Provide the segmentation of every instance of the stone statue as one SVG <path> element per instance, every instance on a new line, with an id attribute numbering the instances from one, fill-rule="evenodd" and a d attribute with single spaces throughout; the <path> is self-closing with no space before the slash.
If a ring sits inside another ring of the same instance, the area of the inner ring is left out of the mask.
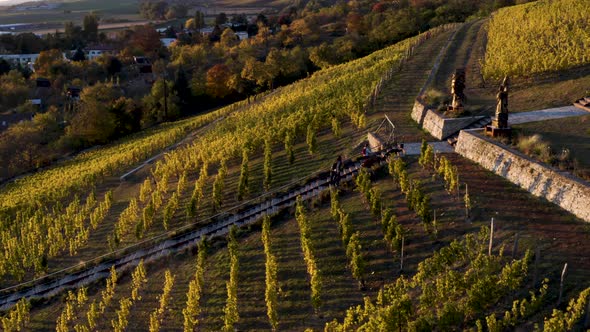
<path id="1" fill-rule="evenodd" d="M 465 70 L 461 68 L 456 70 L 452 77 L 451 85 L 452 103 L 450 109 L 457 111 L 462 110 L 463 106 L 465 83 Z"/>
<path id="2" fill-rule="evenodd" d="M 509 79 L 506 75 L 501 85 L 500 86 L 496 97 L 497 101 L 495 116 L 495 118 L 492 125 L 497 128 L 508 128 L 508 99 L 509 83 Z"/>

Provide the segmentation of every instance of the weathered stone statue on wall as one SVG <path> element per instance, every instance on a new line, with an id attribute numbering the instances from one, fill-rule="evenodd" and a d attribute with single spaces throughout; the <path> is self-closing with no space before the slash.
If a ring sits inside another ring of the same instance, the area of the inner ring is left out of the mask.
<path id="1" fill-rule="evenodd" d="M 503 81 L 499 88 L 496 98 L 497 102 L 495 114 L 495 118 L 492 122 L 492 126 L 498 128 L 508 128 L 508 99 L 509 83 L 509 79 L 506 75 Z"/>
<path id="2" fill-rule="evenodd" d="M 511 129 L 508 125 L 508 102 L 509 84 L 509 80 L 508 76 L 505 76 L 498 90 L 496 97 L 497 104 L 496 105 L 495 116 L 492 121 L 492 124 L 485 127 L 485 132 L 490 135 L 494 137 L 500 137 L 498 136 L 509 138 L 511 137 Z"/>
<path id="3" fill-rule="evenodd" d="M 465 71 L 463 68 L 455 69 L 455 72 L 452 77 L 451 84 L 452 104 L 448 107 L 448 111 L 462 112 L 463 108 L 463 104 L 465 97 L 464 93 L 465 85 Z"/>

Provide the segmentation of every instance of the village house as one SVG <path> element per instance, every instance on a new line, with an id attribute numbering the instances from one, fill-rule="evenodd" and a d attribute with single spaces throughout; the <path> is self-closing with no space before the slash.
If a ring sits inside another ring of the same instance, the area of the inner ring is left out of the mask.
<path id="1" fill-rule="evenodd" d="M 104 54 L 113 55 L 117 54 L 117 50 L 113 47 L 106 45 L 95 45 L 91 46 L 88 46 L 84 51 L 87 60 L 93 60 L 99 57 Z"/>

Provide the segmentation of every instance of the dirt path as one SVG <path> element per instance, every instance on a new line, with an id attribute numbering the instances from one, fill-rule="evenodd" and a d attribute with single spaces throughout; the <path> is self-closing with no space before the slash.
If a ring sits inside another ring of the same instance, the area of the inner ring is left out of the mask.
<path id="1" fill-rule="evenodd" d="M 467 23 L 456 33 L 443 56 L 440 67 L 434 69 L 435 73 L 431 81 L 424 89 L 425 94 L 431 98 L 428 102 L 432 102 L 436 106 L 450 98 L 450 84 L 452 76 L 456 69 L 461 68 L 466 68 L 465 108 L 471 115 L 482 114 L 491 114 L 495 102 L 494 89 L 486 87 L 481 72 L 481 59 L 483 59 L 485 52 L 485 47 L 486 35 L 484 27 L 486 20 L 479 20 L 473 22 Z"/>
<path id="2" fill-rule="evenodd" d="M 396 138 L 401 142 L 418 142 L 423 139 L 432 140 L 432 137 L 420 129 L 417 123 L 411 119 L 410 114 L 415 99 L 430 73 L 434 64 L 436 55 L 444 47 L 447 42 L 449 37 L 454 31 L 447 31 L 426 42 L 416 49 L 415 53 L 405 64 L 401 72 L 386 84 L 376 102 L 375 109 L 379 119 L 375 119 L 375 123 L 382 121 L 382 113 L 385 113 L 392 121 L 396 127 L 395 130 Z"/>

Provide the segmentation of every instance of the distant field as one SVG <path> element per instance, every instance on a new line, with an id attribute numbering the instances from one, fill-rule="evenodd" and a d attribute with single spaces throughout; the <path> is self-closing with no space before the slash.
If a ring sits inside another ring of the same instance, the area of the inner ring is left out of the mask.
<path id="1" fill-rule="evenodd" d="M 96 12 L 104 19 L 126 21 L 138 21 L 144 19 L 139 16 L 138 10 L 139 0 L 103 0 L 99 1 L 89 0 L 81 0 L 79 1 L 64 1 L 58 8 L 52 9 L 36 9 L 20 11 L 9 10 L 9 7 L 0 7 L 0 24 L 10 24 L 25 23 L 36 24 L 36 27 L 27 27 L 15 32 L 24 32 L 33 31 L 39 33 L 54 31 L 56 27 L 62 27 L 64 22 L 71 21 L 77 23 L 81 23 L 84 16 L 91 12 Z M 274 8 L 281 8 L 287 5 L 286 1 L 281 0 L 270 2 L 263 1 L 237 0 L 226 0 L 209 3 L 197 4 L 188 11 L 191 16 L 197 8 L 204 12 L 208 16 L 212 17 L 218 13 L 225 12 L 229 15 L 239 13 L 256 14 L 262 11 Z"/>
<path id="2" fill-rule="evenodd" d="M 84 1 L 67 2 L 54 9 L 44 10 L 8 11 L 4 10 L 0 12 L 0 22 L 4 24 L 29 23 L 39 24 L 46 23 L 54 23 L 62 25 L 65 21 L 81 22 L 84 16 L 93 11 L 98 13 L 101 17 L 110 19 L 114 18 L 132 20 L 139 20 L 138 9 L 138 2 L 135 0 L 123 0 L 119 1 L 111 0 L 98 1 L 82 0 Z"/>
<path id="3" fill-rule="evenodd" d="M 159 22 L 155 22 L 144 20 L 140 21 L 136 21 L 116 23 L 108 23 L 99 25 L 99 30 L 114 30 L 128 28 L 138 25 L 144 25 L 150 23 L 154 23 L 158 26 Z M 51 28 L 34 30 L 33 32 L 39 34 L 53 33 L 57 30 L 58 31 L 63 32 L 63 27 L 56 27 L 52 29 Z"/>

